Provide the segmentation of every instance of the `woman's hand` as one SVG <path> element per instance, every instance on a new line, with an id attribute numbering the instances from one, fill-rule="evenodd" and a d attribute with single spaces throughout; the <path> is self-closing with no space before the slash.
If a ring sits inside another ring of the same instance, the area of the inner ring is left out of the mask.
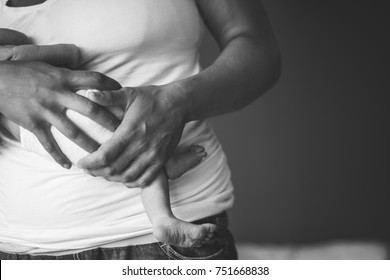
<path id="1" fill-rule="evenodd" d="M 0 61 L 22 61 L 26 62 L 31 61 L 36 61 L 43 62 L 49 64 L 53 66 L 62 67 L 70 69 L 76 69 L 80 59 L 80 52 L 76 45 L 70 44 L 42 45 L 44 46 L 28 44 L 23 45 L 12 45 L 0 46 Z"/>
<path id="2" fill-rule="evenodd" d="M 78 165 L 93 175 L 100 176 L 127 183 L 136 182 L 135 186 L 140 185 L 147 185 L 156 175 L 179 140 L 185 123 L 194 120 L 198 120 L 233 112 L 249 104 L 266 92 L 275 84 L 280 74 L 280 55 L 277 43 L 274 36 L 261 1 L 253 0 L 244 1 L 240 0 L 196 0 L 196 4 L 205 22 L 217 41 L 222 51 L 218 58 L 212 65 L 196 75 L 159 87 L 126 88 L 116 92 L 106 92 L 100 97 L 96 97 L 94 101 L 105 106 L 114 106 L 125 104 L 125 115 L 123 121 L 111 140 L 102 145 L 97 151 L 81 160 Z"/>
<path id="3" fill-rule="evenodd" d="M 124 111 L 123 120 L 111 139 L 105 143 L 94 153 L 81 160 L 77 165 L 93 176 L 100 176 L 112 181 L 122 182 L 129 187 L 145 186 L 150 184 L 154 179 L 172 153 L 179 141 L 185 124 L 183 111 L 178 103 L 177 93 L 170 86 L 146 86 L 148 87 L 131 88 L 127 87 L 117 91 L 96 92 L 90 99 L 103 106 L 114 107 L 122 107 Z"/>
<path id="4" fill-rule="evenodd" d="M 85 88 L 95 88 L 103 90 L 114 90 L 121 87 L 117 82 L 99 73 L 86 71 L 73 71 L 62 68 L 57 68 L 44 63 L 36 62 L 0 62 L 0 112 L 8 119 L 34 133 L 43 146 L 54 159 L 65 168 L 71 168 L 71 163 L 61 151 L 51 134 L 50 127 L 54 126 L 63 134 L 88 152 L 93 152 L 100 146 L 84 133 L 67 118 L 65 113 L 67 109 L 76 111 L 94 120 L 114 132 L 119 124 L 119 120 L 105 109 L 85 98 L 73 93 L 78 90 Z"/>

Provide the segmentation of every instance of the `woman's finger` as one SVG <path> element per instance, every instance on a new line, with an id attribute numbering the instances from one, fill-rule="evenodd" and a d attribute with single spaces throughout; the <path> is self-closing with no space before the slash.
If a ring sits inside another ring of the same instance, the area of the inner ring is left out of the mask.
<path id="1" fill-rule="evenodd" d="M 104 167 L 109 165 L 120 156 L 121 153 L 127 149 L 133 137 L 137 133 L 132 125 L 126 125 L 125 122 L 122 122 L 117 129 L 113 135 L 111 139 L 101 145 L 97 151 L 87 156 L 80 160 L 77 164 L 79 168 L 92 170 Z M 136 145 L 136 147 L 139 147 L 139 144 L 133 142 L 132 145 Z"/>
<path id="2" fill-rule="evenodd" d="M 145 156 L 141 156 L 137 158 L 122 172 L 123 173 L 119 176 L 122 178 L 122 183 L 127 183 L 134 182 L 138 181 L 141 175 L 149 168 L 150 164 L 150 159 L 149 159 Z M 158 162 L 154 163 L 152 164 L 158 164 L 156 163 Z M 161 165 L 160 163 L 160 167 L 161 169 Z"/>
<path id="3" fill-rule="evenodd" d="M 123 90 L 111 91 L 100 91 L 96 89 L 86 90 L 86 97 L 92 101 L 100 105 L 107 107 L 124 107 L 127 103 L 127 97 Z"/>
<path id="4" fill-rule="evenodd" d="M 123 172 L 138 155 L 144 151 L 143 147 L 136 145 L 130 145 L 108 166 L 106 166 L 92 170 L 94 175 L 103 177 L 110 181 L 113 180 L 117 181 L 121 181 L 121 175 Z"/>
<path id="5" fill-rule="evenodd" d="M 41 46 L 37 45 L 33 45 L 24 45 L 14 47 L 14 60 L 21 61 L 38 61 L 47 63 L 54 66 L 61 67 L 65 67 L 69 69 L 75 69 L 78 63 L 79 63 L 80 55 L 79 49 L 75 45 L 71 44 L 44 45 Z"/>
<path id="6" fill-rule="evenodd" d="M 104 105 L 106 104 L 110 104 L 110 102 L 102 102 L 104 101 L 97 102 L 95 95 L 94 97 L 94 92 L 99 92 L 98 95 L 101 91 L 94 89 L 89 89 L 87 90 L 80 90 L 76 92 L 77 94 L 86 98 L 92 101 L 93 102 L 103 106 L 109 110 L 118 120 L 122 120 L 124 116 L 124 109 L 125 109 L 123 105 L 118 106 Z M 119 97 L 123 98 L 123 94 Z M 122 102 L 117 102 L 118 104 Z"/>
<path id="7" fill-rule="evenodd" d="M 143 173 L 152 165 L 159 165 L 161 169 L 162 161 L 154 158 L 142 152 L 138 152 L 138 156 L 131 160 L 125 168 L 121 167 L 115 170 L 116 160 L 111 164 L 98 169 L 88 170 L 86 172 L 92 175 L 102 177 L 110 181 L 116 182 L 129 183 L 136 182 Z M 126 157 L 125 155 L 121 157 L 121 161 Z M 119 174 L 118 170 L 123 170 Z M 131 151 L 128 153 L 132 153 L 135 151 Z"/>
<path id="8" fill-rule="evenodd" d="M 142 175 L 149 166 L 149 162 L 146 156 L 141 155 L 141 156 L 135 159 L 119 174 L 113 175 L 111 173 L 112 169 L 112 165 L 92 170 L 85 170 L 85 172 L 93 176 L 102 177 L 109 181 L 115 182 L 130 183 L 136 183 L 137 179 Z"/>
<path id="9" fill-rule="evenodd" d="M 132 182 L 126 182 L 122 183 L 128 188 L 145 187 L 146 187 L 150 185 L 156 178 L 161 171 L 162 171 L 161 166 L 162 165 L 156 164 L 152 164 L 145 169 L 141 176 L 136 180 Z"/>
<path id="10" fill-rule="evenodd" d="M 67 169 L 71 168 L 72 164 L 69 159 L 65 156 L 54 139 L 49 127 L 45 128 L 38 128 L 31 131 L 33 133 L 34 133 L 37 138 L 42 145 L 45 150 L 51 155 L 54 160 L 62 166 Z"/>
<path id="11" fill-rule="evenodd" d="M 168 178 L 173 180 L 178 178 L 199 164 L 207 155 L 203 146 L 198 145 L 194 145 L 189 147 L 179 147 L 174 151 L 173 155 L 169 158 L 164 167 L 166 173 Z M 124 168 L 127 168 L 125 172 L 131 173 L 130 164 L 138 164 L 131 161 L 135 155 L 136 156 L 140 157 L 141 153 L 136 149 L 132 150 L 128 149 L 119 156 L 110 166 L 107 166 L 93 170 L 85 171 L 90 175 L 102 177 L 112 182 L 122 182 L 127 181 L 123 178 L 125 173 Z M 128 183 L 137 184 L 136 179 L 139 175 L 135 174 L 133 176 L 127 178 Z"/>
<path id="12" fill-rule="evenodd" d="M 100 145 L 86 134 L 78 127 L 66 117 L 62 115 L 56 115 L 52 114 L 47 117 L 51 124 L 55 127 L 65 136 L 69 139 L 87 152 L 92 153 L 98 149 Z"/>
<path id="13" fill-rule="evenodd" d="M 91 101 L 84 97 L 74 93 L 70 93 L 61 97 L 61 105 L 67 108 L 75 111 L 91 119 L 102 126 L 113 132 L 116 130 L 120 123 L 117 117 L 104 108 Z"/>
<path id="14" fill-rule="evenodd" d="M 67 86 L 74 92 L 83 89 L 87 89 L 110 90 L 117 90 L 121 88 L 121 86 L 118 82 L 111 78 L 105 75 L 98 72 L 90 71 L 66 71 L 66 75 L 65 77 Z"/>
<path id="15" fill-rule="evenodd" d="M 144 170 L 143 174 L 137 179 L 137 182 L 140 187 L 144 187 L 148 186 L 155 180 L 158 175 L 162 170 L 162 168 L 161 164 L 157 163 L 148 166 L 148 168 Z"/>

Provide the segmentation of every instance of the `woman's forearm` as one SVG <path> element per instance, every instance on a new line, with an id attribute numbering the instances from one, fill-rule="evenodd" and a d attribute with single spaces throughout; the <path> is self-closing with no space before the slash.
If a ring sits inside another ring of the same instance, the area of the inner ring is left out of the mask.
<path id="1" fill-rule="evenodd" d="M 259 97 L 274 85 L 278 79 L 280 74 L 280 55 L 276 43 L 271 41 L 266 44 L 258 41 L 254 38 L 243 35 L 232 40 L 213 64 L 199 74 L 184 80 L 174 83 L 177 89 L 177 96 L 180 106 L 184 108 L 186 121 L 190 121 L 212 117 L 232 112 L 242 108 L 249 104 Z"/>
<path id="2" fill-rule="evenodd" d="M 103 106 L 123 106 L 124 116 L 121 124 L 115 132 L 112 138 L 101 146 L 98 151 L 86 157 L 79 162 L 79 167 L 94 172 L 95 176 L 110 176 L 118 180 L 137 184 L 139 186 L 148 185 L 156 176 L 180 140 L 185 123 L 194 120 L 202 119 L 235 111 L 256 99 L 273 85 L 279 76 L 280 68 L 279 50 L 260 0 L 195 0 L 201 15 L 223 51 L 212 65 L 197 75 L 183 80 L 160 86 L 125 87 L 118 91 L 100 92 L 93 97 L 93 101 Z"/>
<path id="3" fill-rule="evenodd" d="M 280 74 L 280 55 L 277 43 L 263 6 L 259 0 L 197 0 L 197 5 L 206 24 L 217 41 L 222 51 L 216 61 L 209 67 L 197 75 L 170 85 L 172 88 L 170 97 L 173 103 L 177 103 L 171 108 L 182 108 L 185 121 L 188 121 L 207 118 L 235 111 L 247 105 L 263 94 L 275 84 Z"/>

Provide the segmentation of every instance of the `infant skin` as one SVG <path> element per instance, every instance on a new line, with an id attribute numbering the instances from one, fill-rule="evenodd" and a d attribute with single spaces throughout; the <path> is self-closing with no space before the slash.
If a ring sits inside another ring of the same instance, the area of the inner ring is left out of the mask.
<path id="1" fill-rule="evenodd" d="M 170 208 L 169 193 L 169 186 L 165 172 L 162 169 L 156 179 L 148 186 L 142 188 L 141 197 L 147 214 L 153 226 L 153 234 L 158 241 L 184 247 L 198 246 L 213 237 L 217 229 L 216 225 L 210 224 L 193 224 L 177 219 Z M 62 67 L 74 68 L 79 60 L 79 52 L 76 46 L 63 44 L 47 46 L 39 46 L 31 45 L 27 37 L 19 32 L 0 28 L 0 61 L 39 61 Z M 72 110 L 67 110 L 66 115 L 70 120 L 92 139 L 101 145 L 112 137 L 113 133 L 92 120 Z M 21 146 L 33 152 L 50 156 L 43 147 L 33 133 L 11 122 L 5 122 L 5 126 L 16 140 L 20 137 Z M 65 136 L 54 127 L 50 127 L 53 137 L 62 151 L 74 165 L 88 153 Z M 180 174 L 199 163 L 206 154 L 202 155 L 202 151 L 182 153 L 175 163 L 177 169 L 183 169 Z M 93 94 L 93 90 L 81 90 L 76 93 L 89 99 L 90 95 Z M 122 113 L 120 108 L 107 108 L 120 120 Z M 0 121 L 8 121 L 5 117 Z"/>

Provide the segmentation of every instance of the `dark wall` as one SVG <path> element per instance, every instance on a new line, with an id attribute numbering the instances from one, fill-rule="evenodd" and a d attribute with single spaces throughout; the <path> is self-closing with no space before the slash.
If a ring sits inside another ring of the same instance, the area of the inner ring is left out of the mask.
<path id="1" fill-rule="evenodd" d="M 228 157 L 236 190 L 236 203 L 234 209 L 230 211 L 231 227 L 238 241 L 273 242 L 299 242 L 322 241 L 332 239 L 390 239 L 390 168 L 389 106 L 390 50 L 389 33 L 390 19 L 384 1 L 302 0 L 265 0 L 264 3 L 280 45 L 283 59 L 283 74 L 277 86 L 250 106 L 236 113 L 214 119 L 215 128 Z M 208 65 L 218 53 L 214 43 L 208 36 L 203 47 L 203 64 Z"/>

